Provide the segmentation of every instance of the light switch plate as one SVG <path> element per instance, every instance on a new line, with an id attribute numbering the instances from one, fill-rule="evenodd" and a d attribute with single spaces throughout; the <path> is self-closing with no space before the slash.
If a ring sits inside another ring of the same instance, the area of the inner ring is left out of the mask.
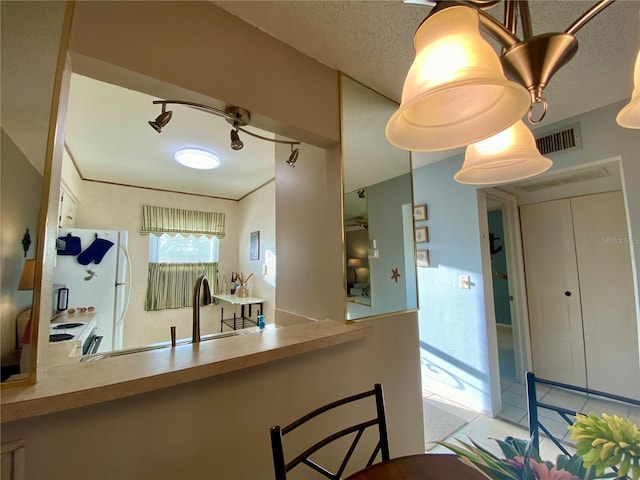
<path id="1" fill-rule="evenodd" d="M 471 287 L 470 275 L 460 275 L 459 278 L 459 288 L 462 289 L 470 289 Z"/>

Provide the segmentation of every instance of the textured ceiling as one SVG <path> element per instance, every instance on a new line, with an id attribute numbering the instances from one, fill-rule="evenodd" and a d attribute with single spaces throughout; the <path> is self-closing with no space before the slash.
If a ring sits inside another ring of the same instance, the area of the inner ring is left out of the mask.
<path id="1" fill-rule="evenodd" d="M 398 103 L 404 78 L 413 58 L 413 33 L 428 12 L 428 7 L 404 4 L 399 1 L 254 1 L 212 2 L 326 65 L 347 74 Z M 50 82 L 55 68 L 55 51 L 59 40 L 56 36 L 64 10 L 64 2 L 15 2 L 1 1 L 2 67 L 2 127 L 34 164 L 42 171 L 52 87 Z M 629 97 L 632 89 L 633 62 L 639 45 L 640 0 L 618 0 L 577 33 L 580 44 L 576 57 L 556 74 L 546 92 L 550 105 L 545 124 L 606 105 Z M 588 0 L 570 1 L 530 0 L 534 34 L 564 29 L 594 2 Z M 451 152 L 442 152 L 433 157 L 433 161 L 450 156 Z M 220 119 L 209 119 L 224 128 L 228 136 L 228 129 Z M 499 18 L 501 10 L 499 5 L 492 13 Z M 171 125 L 177 130 L 178 117 Z M 113 144 L 119 140 L 109 136 Z M 150 115 L 145 112 L 145 122 Z"/>
<path id="2" fill-rule="evenodd" d="M 1 13 L 1 57 L 0 83 L 1 105 L 1 126 L 38 170 L 43 174 L 47 135 L 53 92 L 53 79 L 55 75 L 59 42 L 59 29 L 65 14 L 65 4 L 61 2 L 18 2 L 0 1 Z"/>
<path id="3" fill-rule="evenodd" d="M 404 4 L 399 1 L 214 1 L 215 4 L 326 65 L 340 71 L 399 103 L 405 76 L 413 59 L 413 34 L 431 8 L 422 5 Z M 636 0 L 619 0 L 606 9 L 578 32 L 579 50 L 573 60 L 556 74 L 546 92 L 550 107 L 545 120 L 546 124 L 609 104 L 630 97 L 633 86 L 633 64 L 639 43 L 640 2 Z M 530 5 L 534 34 L 563 31 L 595 1 L 583 0 L 531 0 Z M 488 12 L 498 18 L 502 18 L 502 9 L 501 4 Z"/>

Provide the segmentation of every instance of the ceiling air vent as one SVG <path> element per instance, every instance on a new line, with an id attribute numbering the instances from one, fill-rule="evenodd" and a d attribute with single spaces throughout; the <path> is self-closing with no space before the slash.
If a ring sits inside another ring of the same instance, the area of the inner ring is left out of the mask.
<path id="1" fill-rule="evenodd" d="M 543 156 L 555 152 L 564 152 L 583 148 L 582 147 L 579 126 L 580 125 L 576 124 L 568 127 L 562 130 L 550 133 L 542 137 L 536 139 L 536 145 L 539 151 Z"/>

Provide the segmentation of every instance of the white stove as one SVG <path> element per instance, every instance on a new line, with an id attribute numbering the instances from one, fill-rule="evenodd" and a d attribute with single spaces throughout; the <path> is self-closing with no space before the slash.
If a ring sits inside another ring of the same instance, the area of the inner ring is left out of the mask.
<path id="1" fill-rule="evenodd" d="M 91 345 L 96 337 L 95 333 L 96 327 L 95 313 L 87 313 L 89 314 L 71 315 L 66 314 L 58 316 L 50 323 L 50 348 L 67 349 L 72 351 L 71 355 L 73 356 L 85 354 L 87 350 L 91 349 Z"/>

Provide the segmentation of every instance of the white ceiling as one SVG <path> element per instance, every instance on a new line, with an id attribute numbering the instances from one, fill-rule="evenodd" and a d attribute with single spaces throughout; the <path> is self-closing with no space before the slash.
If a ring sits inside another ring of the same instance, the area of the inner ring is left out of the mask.
<path id="1" fill-rule="evenodd" d="M 275 144 L 239 132 L 245 147 L 234 152 L 230 146 L 231 126 L 224 118 L 182 105 L 168 105 L 167 110 L 173 112 L 172 118 L 159 135 L 148 123 L 161 112 L 161 106 L 151 103 L 157 98 L 72 73 L 65 142 L 67 149 L 76 164 L 83 179 L 214 196 L 236 200 L 274 178 L 275 172 Z M 221 162 L 218 168 L 210 170 L 197 170 L 182 166 L 174 160 L 174 152 L 187 147 L 205 149 L 218 156 Z M 274 134 L 252 127 L 245 127 L 251 132 L 273 139 Z"/>
<path id="2" fill-rule="evenodd" d="M 392 1 L 263 1 L 214 1 L 215 4 L 326 65 L 344 73 L 399 103 L 404 78 L 413 59 L 413 34 L 429 11 L 429 7 L 402 3 L 398 0 Z M 545 122 L 549 123 L 630 97 L 633 86 L 633 64 L 639 43 L 640 2 L 636 0 L 618 0 L 578 32 L 579 50 L 573 60 L 555 75 L 545 93 L 551 105 Z M 530 7 L 534 34 L 564 30 L 596 0 L 530 0 Z M 498 18 L 502 18 L 502 4 L 488 11 Z"/>
<path id="3" fill-rule="evenodd" d="M 334 69 L 339 70 L 397 102 L 400 98 L 404 78 L 413 58 L 413 33 L 429 11 L 429 7 L 405 4 L 398 1 L 218 1 L 212 2 Z M 230 161 L 253 172 L 263 169 L 250 166 L 254 143 L 270 146 L 268 142 L 253 141 L 244 135 L 245 149 L 240 152 L 228 152 L 229 126 L 223 119 L 182 107 L 174 107 L 174 117 L 161 136 L 157 134 L 145 123 L 159 113 L 160 107 L 150 105 L 151 97 L 129 98 L 124 103 L 112 97 L 116 91 L 95 93 L 83 106 L 71 106 L 67 143 L 84 177 L 99 178 L 111 164 L 117 171 L 108 173 L 113 181 L 117 181 L 118 170 L 136 165 L 147 176 L 166 173 L 174 180 L 180 177 L 171 161 L 171 150 L 179 143 L 194 143 L 216 140 L 210 147 Z M 55 67 L 55 29 L 63 9 L 63 2 L 0 2 L 2 8 L 2 127 L 36 166 L 44 156 L 45 143 L 32 140 L 45 138 L 52 86 L 43 84 L 40 78 L 52 78 L 42 73 Z M 556 74 L 546 91 L 549 107 L 546 124 L 603 106 L 629 97 L 632 90 L 633 63 L 638 47 L 640 1 L 635 0 L 618 0 L 576 34 L 580 44 L 576 57 Z M 563 30 L 593 2 L 585 0 L 530 0 L 534 33 Z M 197 175 L 172 186 L 166 183 L 161 187 L 183 191 L 190 187 L 213 194 L 213 183 L 224 174 L 221 169 L 211 171 L 212 177 Z M 249 172 L 235 169 L 226 184 L 250 177 Z M 237 199 L 242 193 L 230 190 L 219 195 Z M 431 161 L 451 156 L 453 152 L 442 152 L 433 156 Z M 91 93 L 72 91 L 72 98 Z M 165 176 L 156 182 L 169 182 Z M 494 15 L 501 16 L 499 5 Z M 123 95 L 131 96 L 132 91 L 124 91 Z M 92 159 L 92 167 L 83 163 Z M 249 191 L 254 187 L 245 187 L 243 193 Z M 172 139 L 174 134 L 186 136 Z"/>

